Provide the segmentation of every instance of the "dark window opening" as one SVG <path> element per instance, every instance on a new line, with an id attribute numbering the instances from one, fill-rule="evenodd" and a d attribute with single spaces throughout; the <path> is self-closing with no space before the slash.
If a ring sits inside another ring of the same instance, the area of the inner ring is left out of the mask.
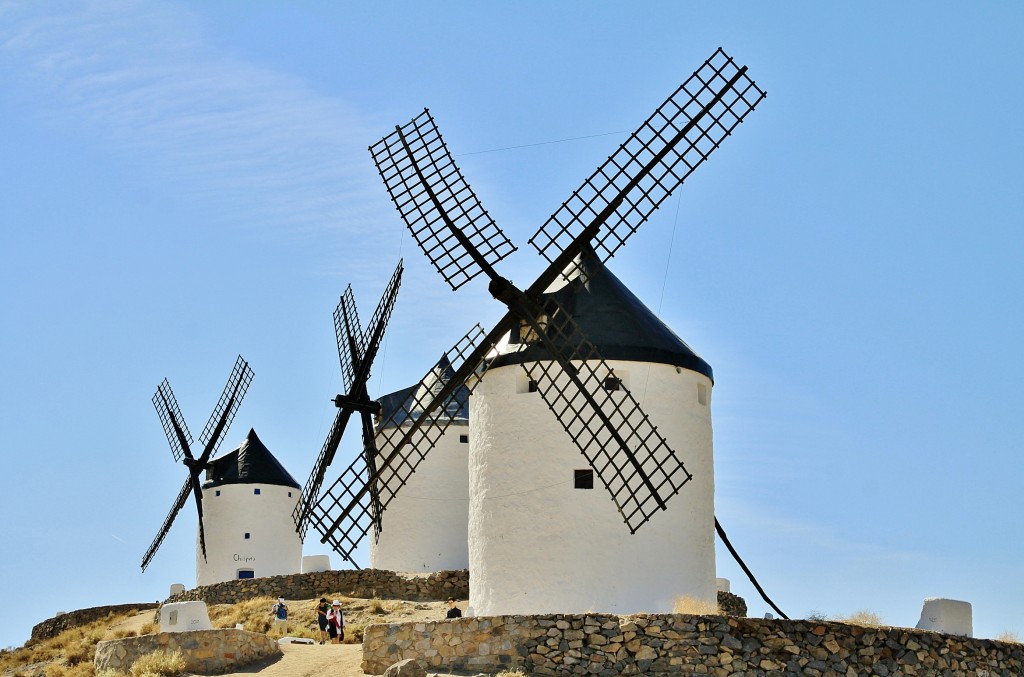
<path id="1" fill-rule="evenodd" d="M 248 540 L 249 538 L 250 540 L 250 532 L 245 532 L 244 535 L 244 539 Z"/>
<path id="2" fill-rule="evenodd" d="M 215 492 L 215 496 L 220 496 L 221 492 L 220 490 L 216 490 Z"/>
<path id="3" fill-rule="evenodd" d="M 237 573 L 237 579 L 254 579 L 254 570 L 248 569 L 240 569 Z"/>
<path id="4" fill-rule="evenodd" d="M 259 488 L 255 488 L 254 491 L 254 495 L 260 495 L 261 491 Z"/>
<path id="5" fill-rule="evenodd" d="M 460 435 L 460 443 L 468 443 L 469 439 L 468 435 Z"/>
<path id="6" fill-rule="evenodd" d="M 577 489 L 593 489 L 594 483 L 593 470 L 589 468 L 587 469 L 580 469 L 574 470 L 574 487 Z"/>
<path id="7" fill-rule="evenodd" d="M 533 380 L 529 380 L 527 392 L 533 393 L 538 391 L 538 386 L 537 382 Z"/>
<path id="8" fill-rule="evenodd" d="M 618 391 L 622 389 L 622 380 L 614 376 L 609 376 L 604 379 L 603 386 L 605 390 L 610 391 Z"/>

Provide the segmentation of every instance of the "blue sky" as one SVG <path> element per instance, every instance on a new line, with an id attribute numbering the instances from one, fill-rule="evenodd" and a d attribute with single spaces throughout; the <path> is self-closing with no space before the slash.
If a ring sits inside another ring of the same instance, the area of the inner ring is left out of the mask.
<path id="1" fill-rule="evenodd" d="M 194 582 L 195 514 L 185 511 L 145 574 L 138 564 L 182 482 L 149 399 L 167 376 L 193 432 L 201 430 L 238 352 L 250 360 L 256 378 L 222 449 L 227 452 L 251 428 L 303 483 L 334 415 L 331 400 L 340 385 L 330 312 L 349 282 L 366 318 L 400 255 L 406 259 L 406 278 L 370 394 L 389 392 L 413 383 L 473 322 L 492 323 L 502 311 L 479 284 L 452 294 L 406 235 L 365 148 L 428 106 L 480 199 L 521 250 L 501 266 L 505 276 L 527 285 L 542 263 L 525 241 L 596 166 L 719 45 L 744 64 L 769 97 L 610 263 L 613 271 L 713 366 L 717 514 L 770 596 L 792 617 L 873 610 L 891 624 L 913 626 L 925 596 L 972 601 L 976 636 L 1023 631 L 1021 450 L 1024 323 L 1020 311 L 1024 135 L 1020 123 L 1024 9 L 1018 3 L 627 3 L 593 2 L 446 3 L 94 2 L 88 4 L 0 2 L 0 186 L 3 207 L 0 237 L 0 416 L 6 471 L 0 478 L 0 578 L 10 612 L 0 619 L 0 646 L 22 644 L 32 625 L 64 609 L 164 598 L 171 582 Z M 767 610 L 723 548 L 718 567 L 757 614 Z"/>

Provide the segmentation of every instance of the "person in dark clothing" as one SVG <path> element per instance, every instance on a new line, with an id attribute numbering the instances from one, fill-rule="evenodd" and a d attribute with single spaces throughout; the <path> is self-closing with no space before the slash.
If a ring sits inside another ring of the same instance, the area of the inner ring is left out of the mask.
<path id="1" fill-rule="evenodd" d="M 446 618 L 457 618 L 462 617 L 462 611 L 457 607 L 455 598 L 448 598 L 447 602 L 449 606 L 449 608 L 446 614 Z"/>
<path id="2" fill-rule="evenodd" d="M 326 598 L 321 597 L 316 607 L 317 615 L 317 621 L 320 633 L 320 644 L 324 644 L 329 640 L 327 614 L 331 607 Z"/>

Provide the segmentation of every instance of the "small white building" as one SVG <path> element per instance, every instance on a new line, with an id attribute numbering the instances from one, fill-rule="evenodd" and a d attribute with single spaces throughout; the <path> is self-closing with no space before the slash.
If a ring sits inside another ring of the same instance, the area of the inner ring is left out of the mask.
<path id="1" fill-rule="evenodd" d="M 237 449 L 211 462 L 203 488 L 203 505 L 206 551 L 205 561 L 197 540 L 196 585 L 201 586 L 234 579 L 263 577 L 297 573 L 301 570 L 302 544 L 291 516 L 300 498 L 300 486 L 258 438 L 251 429 L 245 439 Z"/>
<path id="2" fill-rule="evenodd" d="M 469 497 L 468 492 L 468 451 L 469 447 L 468 390 L 463 387 L 456 393 L 450 410 L 434 415 L 452 419 L 448 428 L 401 488 L 382 515 L 382 528 L 378 539 L 373 539 L 371 530 L 370 563 L 371 568 L 403 572 L 429 572 L 466 569 L 469 565 L 467 541 Z M 378 455 L 383 458 L 391 451 L 385 439 L 395 426 L 409 425 L 419 417 L 414 404 L 421 395 L 418 384 L 380 398 L 382 427 L 377 432 Z M 435 366 L 434 373 L 439 374 L 452 369 L 445 359 Z"/>
<path id="3" fill-rule="evenodd" d="M 499 348 L 500 354 L 476 385 L 470 398 L 469 529 L 470 606 L 476 615 L 601 612 L 617 613 L 670 612 L 676 599 L 684 595 L 709 604 L 716 601 L 714 490 L 711 413 L 712 369 L 601 264 L 589 262 L 586 283 L 579 279 L 554 292 L 672 447 L 694 477 L 633 535 L 609 494 L 531 382 L 522 365 L 551 359 L 544 349 L 534 345 L 524 348 L 518 336 Z"/>

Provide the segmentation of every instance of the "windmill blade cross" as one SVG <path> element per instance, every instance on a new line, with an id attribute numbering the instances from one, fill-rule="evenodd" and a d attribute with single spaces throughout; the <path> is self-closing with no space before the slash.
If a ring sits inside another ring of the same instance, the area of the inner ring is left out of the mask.
<path id="1" fill-rule="evenodd" d="M 192 439 L 167 379 L 160 384 L 152 400 L 176 460 L 183 462 L 190 473 L 155 538 L 144 555 L 142 565 L 143 572 L 160 546 L 179 512 L 187 501 L 189 493 L 194 494 L 199 522 L 199 543 L 204 559 L 206 558 L 205 531 L 203 522 L 202 487 L 199 477 L 215 454 L 233 420 L 253 378 L 253 372 L 246 361 L 239 355 L 218 401 L 200 437 L 204 450 L 198 458 L 194 457 L 190 449 Z"/>
<path id="2" fill-rule="evenodd" d="M 298 533 L 304 539 L 311 519 L 315 519 L 314 506 L 326 498 L 318 498 L 328 468 L 333 461 L 352 413 L 358 410 L 363 417 L 377 409 L 370 399 L 366 387 L 372 365 L 391 317 L 401 284 L 404 266 L 400 259 L 365 330 L 360 328 L 353 294 L 349 285 L 335 310 L 334 319 L 340 359 L 342 363 L 343 381 L 347 384 L 346 392 L 334 399 L 339 411 L 302 493 L 299 504 L 293 514 Z"/>
<path id="3" fill-rule="evenodd" d="M 570 197 L 531 238 L 530 242 L 547 261 L 552 261 L 591 224 L 606 225 L 602 233 L 591 242 L 603 262 L 610 258 L 662 203 L 732 132 L 766 95 L 747 75 L 747 68 L 739 66 L 720 48 L 653 113 Z"/>

